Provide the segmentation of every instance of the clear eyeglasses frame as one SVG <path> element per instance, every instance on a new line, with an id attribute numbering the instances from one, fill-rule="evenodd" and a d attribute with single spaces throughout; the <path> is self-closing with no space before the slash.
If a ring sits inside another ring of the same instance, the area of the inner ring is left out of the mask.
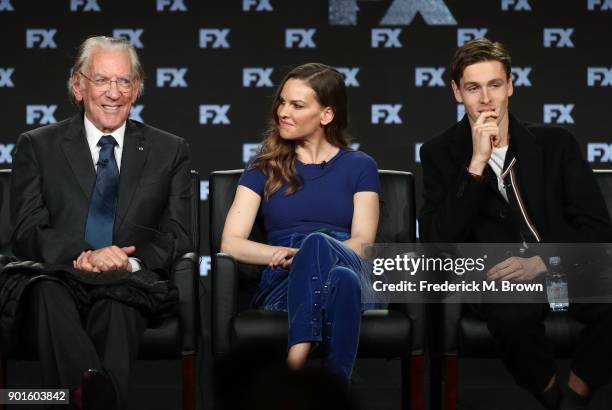
<path id="1" fill-rule="evenodd" d="M 115 82 L 118 89 L 120 91 L 123 93 L 127 93 L 132 91 L 133 87 L 133 81 L 126 78 L 117 78 L 115 81 L 105 77 L 98 77 L 94 79 L 89 77 L 80 71 L 79 70 L 79 74 L 89 81 L 97 88 L 101 90 L 107 90 L 111 88 L 111 83 Z"/>

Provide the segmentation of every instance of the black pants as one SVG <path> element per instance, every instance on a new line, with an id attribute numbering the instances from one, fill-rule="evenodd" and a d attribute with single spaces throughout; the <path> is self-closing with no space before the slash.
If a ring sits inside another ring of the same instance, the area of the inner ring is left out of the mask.
<path id="1" fill-rule="evenodd" d="M 470 305 L 475 314 L 487 322 L 488 329 L 501 346 L 501 360 L 519 385 L 536 395 L 544 390 L 556 372 L 553 346 L 545 337 L 545 329 L 543 320 L 549 312 L 548 304 L 482 304 L 480 305 Z M 612 371 L 612 304 L 570 304 L 570 314 L 586 326 L 580 335 L 572 360 L 571 370 L 594 390 L 606 384 Z"/>
<path id="2" fill-rule="evenodd" d="M 29 290 L 29 296 L 26 301 L 24 323 L 25 340 L 30 340 L 39 356 L 45 388 L 67 388 L 72 389 L 80 385 L 83 372 L 90 368 L 103 369 L 107 371 L 115 385 L 120 409 L 126 405 L 127 394 L 130 371 L 136 359 L 140 340 L 148 322 L 137 310 L 122 303 L 107 299 L 94 302 L 84 318 L 80 315 L 69 291 L 59 282 L 51 280 L 42 280 L 32 285 Z"/>

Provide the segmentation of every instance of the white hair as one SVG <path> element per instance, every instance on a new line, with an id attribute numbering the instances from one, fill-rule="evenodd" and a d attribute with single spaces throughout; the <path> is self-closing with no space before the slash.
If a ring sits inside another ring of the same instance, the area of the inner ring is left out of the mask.
<path id="1" fill-rule="evenodd" d="M 139 82 L 140 86 L 138 91 L 141 96 L 144 90 L 144 72 L 135 48 L 129 41 L 123 38 L 100 36 L 94 36 L 86 39 L 81 45 L 73 66 L 71 71 L 71 75 L 68 81 L 68 92 L 70 100 L 77 106 L 82 106 L 82 101 L 78 101 L 75 96 L 72 85 L 74 76 L 83 71 L 87 71 L 91 56 L 94 50 L 98 49 L 109 50 L 122 50 L 127 51 L 130 59 L 131 67 L 131 80 Z"/>

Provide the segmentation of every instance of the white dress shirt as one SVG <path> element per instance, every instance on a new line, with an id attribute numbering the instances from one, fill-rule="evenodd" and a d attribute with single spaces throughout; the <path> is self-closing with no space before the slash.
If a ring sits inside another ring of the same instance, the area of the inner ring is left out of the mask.
<path id="1" fill-rule="evenodd" d="M 85 114 L 84 119 L 85 132 L 92 157 L 97 172 L 97 164 L 101 147 L 97 145 L 101 137 L 105 135 L 112 135 L 117 142 L 114 148 L 114 155 L 119 171 L 121 168 L 121 162 L 124 139 L 126 125 L 125 121 L 118 129 L 110 133 L 104 133 L 98 129 L 96 127 L 86 116 Z"/>
<path id="2" fill-rule="evenodd" d="M 110 133 L 104 133 L 97 128 L 85 115 L 84 118 L 84 124 L 87 141 L 91 154 L 94 166 L 97 173 L 97 164 L 101 147 L 97 145 L 101 137 L 105 135 L 112 135 L 117 142 L 114 148 L 114 155 L 119 170 L 120 172 L 121 166 L 122 153 L 124 142 L 124 138 L 126 126 L 125 122 L 117 129 Z M 137 258 L 129 257 L 129 261 L 133 272 L 140 270 L 141 266 L 140 262 Z"/>
<path id="3" fill-rule="evenodd" d="M 505 160 L 509 145 L 505 145 L 507 146 L 492 149 L 491 156 L 488 162 L 495 174 L 497 178 L 498 186 L 498 190 L 508 203 L 508 198 L 503 179 L 501 177 Z"/>

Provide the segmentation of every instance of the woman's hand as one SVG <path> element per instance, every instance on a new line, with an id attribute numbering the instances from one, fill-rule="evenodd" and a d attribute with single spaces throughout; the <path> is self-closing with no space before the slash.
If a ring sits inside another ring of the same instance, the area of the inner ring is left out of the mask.
<path id="1" fill-rule="evenodd" d="M 300 250 L 296 248 L 282 247 L 277 247 L 273 253 L 270 261 L 268 266 L 275 267 L 280 266 L 284 268 L 288 268 L 291 264 L 293 260 L 294 255 Z"/>

